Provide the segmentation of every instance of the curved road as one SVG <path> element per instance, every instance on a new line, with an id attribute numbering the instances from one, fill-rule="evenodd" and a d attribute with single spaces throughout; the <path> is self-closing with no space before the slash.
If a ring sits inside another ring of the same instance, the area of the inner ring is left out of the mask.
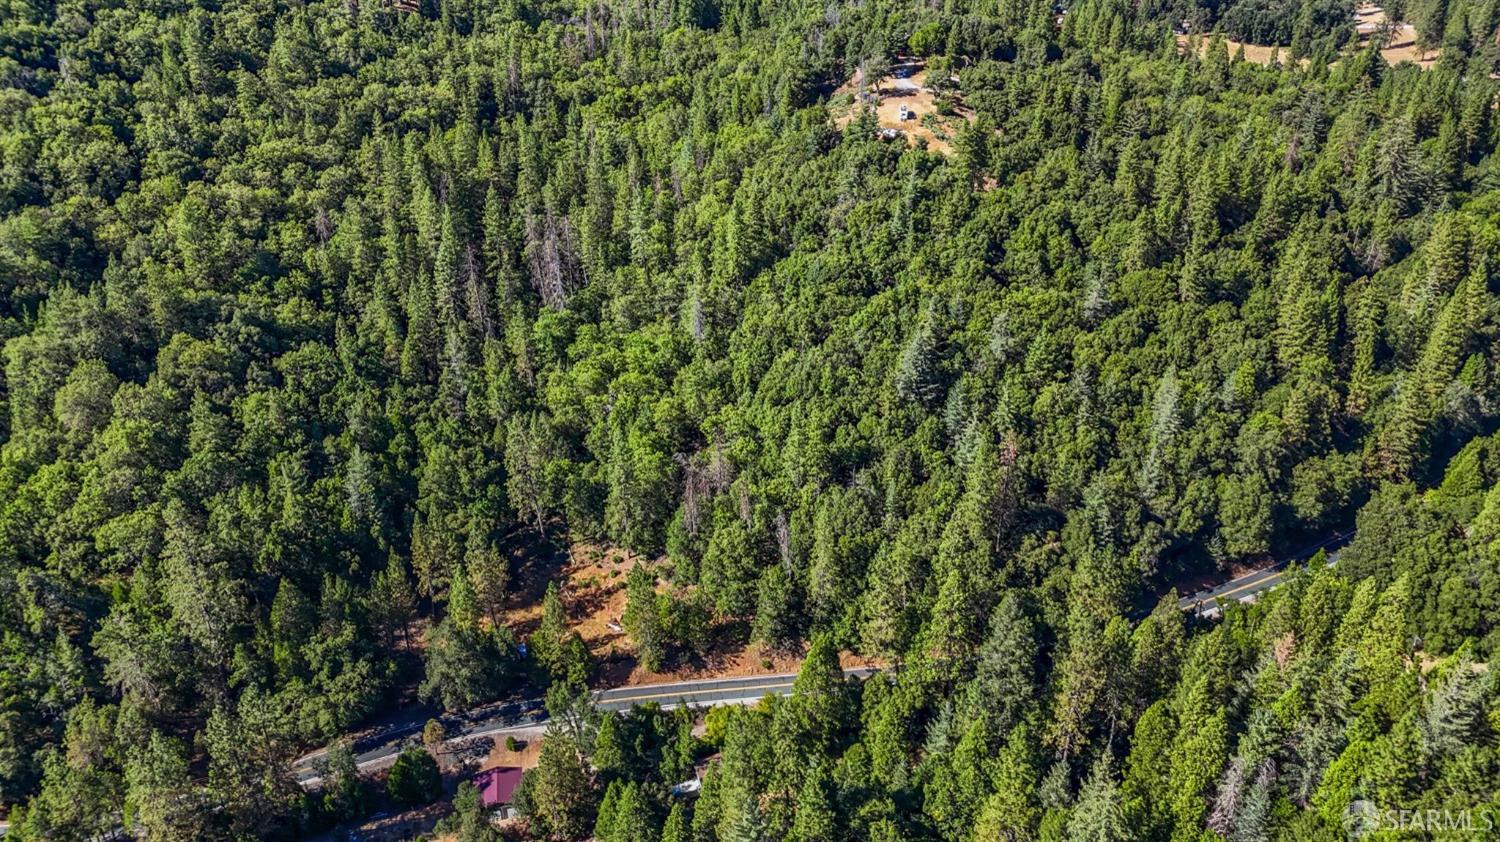
<path id="1" fill-rule="evenodd" d="M 604 689 L 593 693 L 594 704 L 601 710 L 619 712 L 650 701 L 668 709 L 682 705 L 753 704 L 766 695 L 790 695 L 797 673 L 714 679 Z M 1326 550 L 1329 565 L 1336 563 L 1338 551 L 1354 534 L 1350 530 L 1305 548 L 1264 568 L 1179 599 L 1178 608 L 1206 619 L 1217 618 L 1225 601 L 1248 602 L 1280 584 L 1290 564 L 1311 558 L 1319 550 Z M 530 739 L 544 732 L 548 721 L 541 700 L 533 699 L 490 705 L 441 718 L 450 735 L 445 744 L 457 751 L 480 739 L 505 734 Z M 355 762 L 360 771 L 371 771 L 389 765 L 406 745 L 418 744 L 425 719 L 410 718 L 354 740 Z M 294 778 L 304 786 L 316 786 L 320 781 L 320 761 L 328 754 L 325 748 L 300 757 L 291 765 Z M 872 667 L 845 668 L 846 677 L 866 678 L 875 672 Z"/>
<path id="2" fill-rule="evenodd" d="M 684 705 L 699 706 L 733 704 L 753 704 L 768 695 L 790 695 L 797 673 L 703 680 L 615 688 L 593 692 L 594 704 L 601 710 L 620 712 L 639 704 L 654 702 L 667 709 Z M 467 712 L 441 717 L 451 736 L 444 743 L 456 751 L 479 739 L 506 734 L 530 739 L 545 731 L 548 719 L 540 700 L 525 700 L 487 706 Z M 356 739 L 354 745 L 356 766 L 362 771 L 372 771 L 393 763 L 397 755 L 408 745 L 420 744 L 420 733 L 425 722 L 413 719 Z M 299 757 L 292 765 L 293 776 L 304 788 L 320 784 L 320 763 L 327 755 L 327 748 Z M 871 667 L 857 667 L 844 669 L 845 677 L 867 678 L 876 671 Z"/>
<path id="3" fill-rule="evenodd" d="M 1228 601 L 1251 602 L 1262 593 L 1279 585 L 1284 578 L 1287 568 L 1291 563 L 1309 559 L 1320 550 L 1327 550 L 1328 565 L 1332 566 L 1337 560 L 1340 550 L 1354 534 L 1352 530 L 1334 536 L 1324 541 L 1306 548 L 1266 567 L 1180 599 L 1178 605 L 1180 610 L 1193 612 L 1196 616 L 1208 619 L 1217 618 L 1221 613 L 1221 604 Z"/>

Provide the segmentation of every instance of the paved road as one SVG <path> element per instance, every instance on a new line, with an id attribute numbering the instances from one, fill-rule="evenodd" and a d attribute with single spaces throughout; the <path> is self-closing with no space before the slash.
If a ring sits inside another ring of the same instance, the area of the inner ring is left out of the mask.
<path id="1" fill-rule="evenodd" d="M 695 706 L 731 704 L 752 704 L 767 695 L 790 695 L 797 673 L 703 680 L 606 689 L 592 694 L 597 708 L 615 713 L 649 701 L 669 709 L 684 704 Z M 450 736 L 446 743 L 457 752 L 483 738 L 508 735 L 531 739 L 545 730 L 547 718 L 540 699 L 496 704 L 442 717 Z M 1337 560 L 1339 550 L 1353 535 L 1351 530 L 1295 552 L 1267 567 L 1180 599 L 1179 608 L 1205 618 L 1219 617 L 1221 601 L 1247 602 L 1281 583 L 1289 564 L 1311 558 L 1319 549 L 1326 550 L 1330 566 Z M 412 718 L 355 740 L 355 764 L 363 771 L 373 771 L 391 763 L 405 746 L 419 743 L 424 720 Z M 293 774 L 304 787 L 318 784 L 319 763 L 328 753 L 325 748 L 294 761 Z M 864 667 L 845 669 L 846 676 L 866 678 L 876 670 Z"/>
<path id="2" fill-rule="evenodd" d="M 642 703 L 653 702 L 669 709 L 685 704 L 695 706 L 754 703 L 768 695 L 790 695 L 797 673 L 775 675 L 702 680 L 626 687 L 597 691 L 593 695 L 596 706 L 603 710 L 620 712 Z M 449 734 L 446 744 L 454 752 L 461 752 L 482 738 L 510 735 L 523 739 L 532 739 L 545 731 L 547 717 L 540 700 L 524 700 L 485 707 L 443 718 Z M 411 720 L 358 739 L 354 746 L 356 766 L 365 773 L 390 765 L 406 746 L 420 743 L 422 723 Z M 316 786 L 320 781 L 320 761 L 328 754 L 325 748 L 295 760 L 292 769 L 295 779 L 304 786 Z M 846 677 L 866 678 L 875 671 L 871 668 L 859 667 L 844 670 Z"/>
<path id="3" fill-rule="evenodd" d="M 1349 531 L 1304 549 L 1266 567 L 1180 599 L 1178 604 L 1180 610 L 1194 612 L 1196 616 L 1212 619 L 1221 614 L 1221 601 L 1248 602 L 1280 584 L 1290 564 L 1311 558 L 1319 550 L 1326 550 L 1329 566 L 1336 562 L 1340 550 L 1352 536 L 1353 532 Z"/>
<path id="4" fill-rule="evenodd" d="M 789 695 L 796 677 L 796 672 L 777 675 L 718 679 L 638 686 L 599 691 L 594 694 L 595 705 L 604 710 L 622 711 L 639 704 L 654 702 L 668 709 L 684 704 L 699 706 L 727 704 L 752 704 L 768 694 Z M 845 677 L 867 678 L 875 672 L 871 667 L 845 668 Z"/>
<path id="5" fill-rule="evenodd" d="M 530 728 L 539 728 L 547 721 L 542 701 L 529 699 L 488 705 L 461 713 L 444 715 L 441 719 L 449 735 L 448 742 L 456 748 L 480 738 L 501 733 L 509 728 L 519 734 Z M 356 737 L 352 746 L 356 766 L 362 771 L 374 771 L 392 763 L 401 750 L 409 745 L 420 744 L 422 730 L 427 720 L 424 715 L 416 715 Z M 303 756 L 292 762 L 292 772 L 297 781 L 305 786 L 315 785 L 321 780 L 319 776 L 321 761 L 328 755 L 326 747 Z"/>

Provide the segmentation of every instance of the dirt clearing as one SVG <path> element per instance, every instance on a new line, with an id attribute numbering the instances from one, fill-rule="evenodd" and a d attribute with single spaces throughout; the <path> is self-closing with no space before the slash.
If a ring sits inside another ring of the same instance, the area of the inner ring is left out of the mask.
<path id="1" fill-rule="evenodd" d="M 704 652 L 671 661 L 662 672 L 650 672 L 638 664 L 633 645 L 620 625 L 626 606 L 625 580 L 637 564 L 660 564 L 659 560 L 648 559 L 596 542 L 576 541 L 563 550 L 548 542 L 532 540 L 510 550 L 515 587 L 501 621 L 522 640 L 538 627 L 541 618 L 543 597 L 549 582 L 557 582 L 570 629 L 580 635 L 598 664 L 597 689 L 701 679 L 751 676 L 795 672 L 801 663 L 803 652 L 763 653 L 757 645 L 742 643 L 748 632 L 743 622 L 716 620 L 711 627 Z M 866 666 L 870 663 L 846 654 L 843 658 L 845 667 Z M 657 581 L 658 592 L 664 592 L 670 586 L 664 581 Z M 527 765 L 507 760 L 501 765 Z M 496 755 L 490 762 L 502 762 Z"/>
<path id="2" fill-rule="evenodd" d="M 857 70 L 851 78 L 834 92 L 831 109 L 837 126 L 842 129 L 854 121 L 862 110 L 873 110 L 880 130 L 889 139 L 904 138 L 909 145 L 916 145 L 918 139 L 925 140 L 928 148 L 946 155 L 952 154 L 952 142 L 963 123 L 974 119 L 973 110 L 963 103 L 955 80 L 950 78 L 939 86 L 945 89 L 941 92 L 929 86 L 928 70 L 922 61 L 904 60 L 893 64 L 889 75 L 881 77 L 873 87 L 864 84 L 863 70 Z"/>
<path id="3" fill-rule="evenodd" d="M 579 541 L 562 551 L 550 544 L 536 542 L 511 556 L 516 585 L 501 621 L 521 639 L 528 635 L 540 624 L 543 598 L 550 582 L 557 581 L 571 629 L 578 632 L 594 652 L 625 640 L 617 625 L 625 609 L 625 582 L 630 570 L 641 559 L 623 551 L 591 542 Z"/>
<path id="4" fill-rule="evenodd" d="M 1243 47 L 1245 60 L 1264 66 L 1269 66 L 1274 58 L 1285 64 L 1288 59 L 1289 47 L 1269 46 L 1243 43 L 1225 37 L 1224 42 L 1231 58 Z M 1191 43 L 1196 38 L 1199 56 L 1205 55 L 1210 45 L 1210 37 L 1206 35 L 1191 36 L 1187 35 L 1177 35 L 1176 39 L 1179 49 L 1186 53 Z M 1303 58 L 1302 63 L 1307 63 Z"/>
<path id="5" fill-rule="evenodd" d="M 1403 61 L 1413 62 L 1424 70 L 1432 67 L 1440 56 L 1440 49 L 1423 53 L 1416 47 L 1417 31 L 1411 23 L 1404 23 L 1392 30 L 1382 7 L 1369 3 L 1362 3 L 1357 7 L 1354 15 L 1359 47 L 1364 48 L 1378 33 L 1389 32 L 1385 44 L 1380 51 L 1383 58 L 1393 66 Z"/>
<path id="6" fill-rule="evenodd" d="M 538 765 L 541 745 L 544 738 L 540 731 L 534 736 L 517 740 L 517 750 L 511 750 L 506 747 L 504 736 L 497 738 L 494 746 L 486 758 L 477 768 L 484 769 L 507 766 L 529 769 Z"/>
<path id="7" fill-rule="evenodd" d="M 1356 8 L 1353 18 L 1357 39 L 1345 49 L 1364 50 L 1372 38 L 1383 35 L 1387 38 L 1380 52 L 1385 61 L 1393 66 L 1408 60 L 1424 70 L 1434 66 L 1440 55 L 1440 50 L 1422 52 L 1416 47 L 1417 32 L 1411 23 L 1404 23 L 1393 29 L 1388 26 L 1386 15 L 1381 6 L 1363 2 Z M 1288 59 L 1290 47 L 1249 44 L 1226 38 L 1224 42 L 1231 58 L 1243 47 L 1245 60 L 1268 67 L 1274 57 L 1284 64 Z M 1187 51 L 1195 38 L 1200 57 L 1209 47 L 1210 36 L 1204 34 L 1195 36 L 1181 35 L 1175 36 L 1180 50 Z"/>

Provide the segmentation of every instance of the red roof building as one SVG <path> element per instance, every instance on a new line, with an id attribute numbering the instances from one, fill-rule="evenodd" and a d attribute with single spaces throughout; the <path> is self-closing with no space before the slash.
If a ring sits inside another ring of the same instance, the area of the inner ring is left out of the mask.
<path id="1" fill-rule="evenodd" d="M 523 773 L 523 768 L 503 766 L 482 770 L 470 780 L 479 792 L 482 805 L 487 808 L 508 805 L 512 800 Z"/>

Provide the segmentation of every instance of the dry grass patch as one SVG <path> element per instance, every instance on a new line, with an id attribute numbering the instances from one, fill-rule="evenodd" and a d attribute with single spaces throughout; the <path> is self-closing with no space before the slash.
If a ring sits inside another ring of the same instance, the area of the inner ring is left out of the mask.
<path id="1" fill-rule="evenodd" d="M 743 622 L 714 620 L 704 653 L 673 663 L 661 672 L 648 671 L 637 662 L 633 644 L 620 626 L 627 602 L 625 586 L 629 573 L 638 564 L 659 564 L 659 560 L 647 559 L 598 542 L 576 541 L 563 550 L 549 544 L 534 541 L 511 551 L 516 585 L 501 620 L 522 640 L 540 624 L 543 598 L 549 582 L 557 582 L 570 628 L 581 636 L 599 666 L 595 687 L 604 688 L 795 672 L 801 664 L 803 652 L 764 653 L 757 644 L 744 644 L 746 630 Z M 503 735 L 486 765 L 527 765 L 502 758 Z M 870 662 L 845 653 L 844 666 L 870 666 Z M 664 581 L 657 582 L 658 592 L 669 589 Z"/>
<path id="2" fill-rule="evenodd" d="M 498 767 L 516 767 L 524 769 L 530 769 L 538 765 L 540 751 L 543 740 L 541 736 L 525 739 L 518 738 L 518 748 L 513 751 L 507 748 L 505 738 L 502 736 L 497 738 L 494 746 L 484 761 L 478 768 L 487 769 Z"/>
<path id="3" fill-rule="evenodd" d="M 1422 52 L 1416 46 L 1417 32 L 1412 24 L 1404 23 L 1392 30 L 1388 27 L 1385 12 L 1380 6 L 1363 2 L 1356 9 L 1354 16 L 1357 39 L 1349 49 L 1364 50 L 1373 38 L 1384 34 L 1387 40 L 1379 52 L 1385 61 L 1392 66 L 1408 60 L 1424 70 L 1433 66 L 1440 56 L 1440 50 Z M 1268 67 L 1275 58 L 1284 64 L 1288 59 L 1289 47 L 1243 43 L 1225 37 L 1224 42 L 1232 58 L 1242 48 L 1245 60 Z M 1199 56 L 1206 54 L 1211 38 L 1206 35 L 1177 35 L 1176 39 L 1179 49 L 1186 53 L 1195 41 Z"/>
<path id="4" fill-rule="evenodd" d="M 894 64 L 889 75 L 884 76 L 872 87 L 865 85 L 862 70 L 857 70 L 851 78 L 834 92 L 832 111 L 836 125 L 842 129 L 854 121 L 863 110 L 873 110 L 879 129 L 900 133 L 909 145 L 916 146 L 918 139 L 925 140 L 928 148 L 946 155 L 952 155 L 952 142 L 963 123 L 975 119 L 974 111 L 964 104 L 954 82 L 952 92 L 940 94 L 928 86 L 928 72 L 924 63 L 915 59 Z M 941 114 L 944 99 L 952 106 L 950 114 Z M 904 121 L 901 117 L 903 107 L 910 116 Z"/>
<path id="5" fill-rule="evenodd" d="M 641 558 L 599 543 L 581 541 L 571 544 L 565 552 L 542 546 L 532 546 L 532 552 L 512 564 L 516 577 L 516 586 L 502 620 L 520 639 L 528 635 L 540 624 L 543 597 L 550 582 L 557 581 L 571 630 L 578 632 L 593 652 L 624 642 L 624 635 L 613 628 L 623 614 L 625 606 L 624 584 L 631 569 Z"/>

